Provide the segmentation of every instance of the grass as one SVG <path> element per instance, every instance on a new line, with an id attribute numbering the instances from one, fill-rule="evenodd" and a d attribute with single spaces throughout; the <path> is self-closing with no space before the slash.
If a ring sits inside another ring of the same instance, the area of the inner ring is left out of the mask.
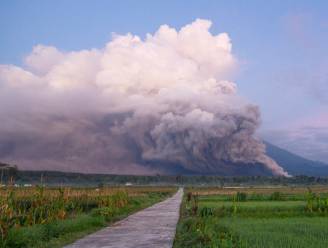
<path id="1" fill-rule="evenodd" d="M 8 238 L 6 242 L 6 247 L 60 247 L 70 241 L 74 241 L 73 237 L 68 237 L 75 233 L 74 238 L 79 238 L 80 236 L 96 230 L 106 225 L 106 219 L 102 216 L 91 216 L 83 214 L 72 219 L 68 219 L 54 222 L 49 224 L 43 225 L 36 225 L 29 227 L 25 227 L 17 229 L 12 229 L 9 233 Z"/>
<path id="2" fill-rule="evenodd" d="M 303 193 L 296 193 L 294 194 L 278 192 L 274 188 L 269 195 L 267 192 L 261 194 L 257 192 L 257 196 L 253 197 L 252 193 L 244 195 L 236 192 L 234 195 L 203 195 L 198 196 L 193 193 L 200 190 L 190 191 L 194 194 L 187 193 L 181 207 L 181 214 L 174 243 L 174 248 L 181 248 L 185 247 L 196 248 L 210 248 L 219 247 L 226 248 L 230 247 L 239 248 L 274 248 L 315 248 L 328 247 L 328 214 L 326 194 L 314 193 L 310 191 Z"/>
<path id="3" fill-rule="evenodd" d="M 38 223 L 30 225 L 19 226 L 15 225 L 8 229 L 5 238 L 0 241 L 0 247 L 21 248 L 50 248 L 61 247 L 74 241 L 84 236 L 125 217 L 134 212 L 147 207 L 155 203 L 164 199 L 173 193 L 175 189 L 171 188 L 170 190 L 157 191 L 152 189 L 148 192 L 143 189 L 141 193 L 137 194 L 133 189 L 133 194 L 129 196 L 124 193 L 113 194 L 107 197 L 106 196 L 98 197 L 98 201 L 92 209 L 87 208 L 86 211 L 75 211 L 65 218 L 61 219 L 56 218 L 48 220 L 44 223 Z M 19 220 L 19 215 L 15 215 L 11 218 L 7 218 L 4 214 L 2 220 Z M 83 199 L 89 199 L 94 200 L 92 194 L 88 197 L 83 196 Z M 15 213 L 16 209 L 12 207 L 10 213 Z M 23 205 L 30 208 L 35 205 Z M 18 210 L 23 208 L 20 203 Z M 67 206 L 71 207 L 68 199 Z M 8 210 L 8 204 L 4 205 Z M 46 203 L 51 205 L 50 200 Z M 26 196 L 24 194 L 24 203 Z M 33 198 L 33 195 L 29 197 Z"/>
<path id="4" fill-rule="evenodd" d="M 301 207 L 305 207 L 306 203 L 303 201 L 247 201 L 245 202 L 237 202 L 236 205 L 240 208 L 286 208 Z M 215 202 L 208 201 L 206 202 L 200 201 L 198 206 L 215 207 L 229 207 L 233 206 L 234 203 L 230 201 L 231 202 L 219 202 L 213 201 Z"/>
<path id="5" fill-rule="evenodd" d="M 218 220 L 220 224 L 228 229 L 233 235 L 238 236 L 240 240 L 243 240 L 243 247 L 261 248 L 266 247 L 266 248 L 289 247 L 308 248 L 312 247 L 315 248 L 325 248 L 328 244 L 328 222 L 326 217 L 296 217 L 294 218 L 253 218 L 249 219 L 241 218 L 225 218 Z"/>
<path id="6" fill-rule="evenodd" d="M 200 196 L 212 196 L 221 197 L 234 195 L 238 192 L 243 192 L 248 194 L 248 196 L 255 195 L 259 195 L 265 197 L 270 195 L 275 192 L 280 192 L 283 194 L 291 195 L 297 197 L 303 197 L 304 199 L 304 194 L 308 192 L 309 188 L 313 193 L 322 194 L 328 196 L 328 187 L 326 186 L 315 185 L 310 187 L 302 187 L 284 186 L 274 187 L 270 186 L 266 187 L 212 187 L 205 187 L 189 188 L 192 192 Z"/>

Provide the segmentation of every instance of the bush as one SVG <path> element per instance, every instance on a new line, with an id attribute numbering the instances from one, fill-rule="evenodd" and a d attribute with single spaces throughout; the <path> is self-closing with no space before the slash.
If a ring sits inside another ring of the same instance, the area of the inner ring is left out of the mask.
<path id="1" fill-rule="evenodd" d="M 202 217 L 206 217 L 213 216 L 213 209 L 209 207 L 203 207 L 200 212 L 200 216 Z"/>
<path id="2" fill-rule="evenodd" d="M 275 191 L 277 192 L 273 192 L 270 196 L 270 200 L 275 201 L 279 201 L 284 200 L 283 194 L 281 192 Z"/>
<path id="3" fill-rule="evenodd" d="M 248 200 L 247 199 L 247 194 L 243 192 L 237 192 L 236 197 L 236 201 L 240 202 Z"/>

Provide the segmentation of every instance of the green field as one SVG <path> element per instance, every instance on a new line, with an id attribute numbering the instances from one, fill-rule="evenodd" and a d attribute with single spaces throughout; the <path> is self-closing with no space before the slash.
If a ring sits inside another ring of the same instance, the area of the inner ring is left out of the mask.
<path id="1" fill-rule="evenodd" d="M 318 192 L 314 193 L 310 190 L 296 193 L 286 192 L 282 193 L 273 188 L 271 192 L 260 193 L 258 192 L 249 194 L 236 191 L 228 194 L 205 194 L 201 191 L 193 189 L 189 189 L 186 193 L 181 209 L 181 214 L 174 245 L 175 248 L 189 247 L 206 248 L 222 247 L 277 248 L 293 247 L 302 248 L 319 248 L 328 247 L 328 199 L 325 193 Z"/>
<path id="2" fill-rule="evenodd" d="M 177 189 L 173 187 L 113 187 L 91 188 L 72 188 L 70 187 L 50 188 L 40 186 L 36 187 L 23 188 L 7 187 L 0 188 L 0 248 L 53 248 L 60 247 L 108 225 L 127 216 L 132 213 L 147 207 L 172 195 Z"/>
<path id="3" fill-rule="evenodd" d="M 305 207 L 306 203 L 307 202 L 301 201 L 247 201 L 245 202 L 240 202 L 236 203 L 237 207 L 242 209 L 251 208 L 261 209 L 264 208 L 284 208 Z M 234 203 L 230 201 L 229 202 L 225 201 L 224 202 L 216 201 L 210 202 L 212 201 L 208 201 L 202 202 L 204 201 L 200 200 L 199 205 L 201 207 L 206 207 L 204 206 L 211 207 L 230 207 L 234 205 Z"/>
<path id="4" fill-rule="evenodd" d="M 229 229 L 231 233 L 235 233 L 242 240 L 246 247 L 264 247 L 268 248 L 285 247 L 312 247 L 323 248 L 328 246 L 328 224 L 327 217 L 293 217 L 291 218 L 224 218 L 219 220 L 221 224 Z"/>

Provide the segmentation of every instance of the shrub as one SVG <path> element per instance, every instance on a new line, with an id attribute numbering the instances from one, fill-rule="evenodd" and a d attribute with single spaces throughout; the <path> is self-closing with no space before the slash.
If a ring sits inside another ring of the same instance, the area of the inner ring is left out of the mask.
<path id="1" fill-rule="evenodd" d="M 209 207 L 203 207 L 200 212 L 200 216 L 202 217 L 206 217 L 213 216 L 213 209 Z"/>
<path id="2" fill-rule="evenodd" d="M 271 194 L 269 199 L 273 201 L 279 201 L 284 200 L 283 194 L 281 192 L 277 191 L 276 191 Z"/>
<path id="3" fill-rule="evenodd" d="M 241 202 L 248 200 L 247 199 L 247 194 L 243 192 L 237 192 L 236 195 L 236 201 Z"/>

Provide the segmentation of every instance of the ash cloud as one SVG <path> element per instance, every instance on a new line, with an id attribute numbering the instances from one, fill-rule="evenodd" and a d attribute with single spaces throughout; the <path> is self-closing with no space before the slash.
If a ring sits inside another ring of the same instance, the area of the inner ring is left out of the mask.
<path id="1" fill-rule="evenodd" d="M 216 172 L 222 161 L 238 164 L 261 164 L 275 175 L 288 175 L 281 167 L 265 154 L 265 145 L 254 136 L 260 122 L 260 113 L 258 107 L 250 104 L 237 94 L 237 85 L 230 80 L 238 62 L 232 53 L 229 36 L 225 33 L 213 35 L 209 32 L 211 21 L 198 19 L 178 30 L 163 24 L 154 35 L 148 34 L 144 40 L 131 34 L 121 35 L 113 35 L 113 39 L 102 49 L 96 49 L 68 52 L 60 51 L 54 47 L 39 45 L 33 48 L 32 53 L 25 58 L 25 66 L 0 65 L 0 113 L 2 117 L 0 129 L 0 159 L 19 163 L 22 168 L 39 168 L 77 171 L 143 174 L 161 172 L 160 168 L 152 168 L 143 165 L 156 161 L 168 166 L 173 163 L 188 171 L 203 172 Z"/>

